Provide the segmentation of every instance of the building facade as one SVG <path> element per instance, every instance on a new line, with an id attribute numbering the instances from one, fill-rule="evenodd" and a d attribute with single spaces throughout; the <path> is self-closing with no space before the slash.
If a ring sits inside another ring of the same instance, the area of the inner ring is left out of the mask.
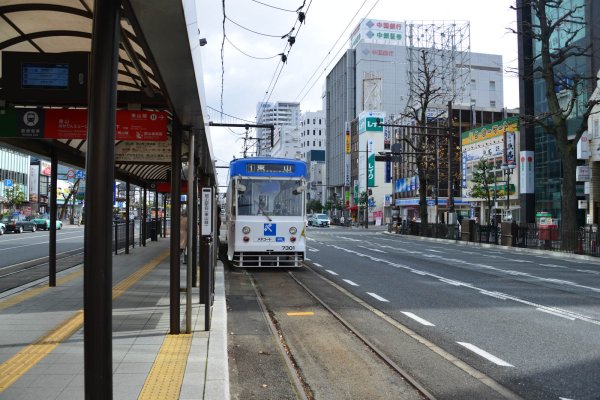
<path id="1" fill-rule="evenodd" d="M 334 193 L 341 198 L 352 199 L 350 206 L 355 206 L 354 180 L 358 181 L 359 189 L 365 179 L 361 179 L 364 158 L 385 150 L 390 141 L 388 130 L 381 129 L 373 143 L 373 149 L 367 149 L 367 134 L 365 143 L 361 140 L 360 129 L 356 149 L 351 144 L 350 125 L 362 115 L 381 113 L 389 120 L 394 120 L 404 114 L 414 95 L 411 91 L 420 48 L 415 46 L 430 46 L 415 39 L 418 29 L 428 29 L 409 22 L 397 22 L 366 19 L 359 24 L 351 36 L 350 47 L 327 76 L 326 83 L 327 148 L 327 181 L 329 197 Z M 504 106 L 502 56 L 455 51 L 462 48 L 449 42 L 448 46 L 437 52 L 432 60 L 443 69 L 446 63 L 457 67 L 442 74 L 453 82 L 456 93 L 453 97 L 454 107 L 482 111 L 493 110 L 501 113 Z M 390 199 L 395 188 L 388 179 L 390 167 L 384 163 L 374 163 L 375 181 L 370 184 L 371 196 L 370 219 L 390 211 L 385 199 Z M 436 35 L 446 29 L 452 34 L 453 23 L 440 28 L 435 33 Z M 431 106 L 443 111 L 446 106 L 445 101 Z M 359 152 L 356 157 L 346 152 L 347 148 Z M 468 24 L 463 33 L 468 38 Z M 352 171 L 357 168 L 358 176 L 354 177 Z M 468 51 L 468 40 L 462 38 Z M 453 58 L 456 63 L 447 63 L 449 58 Z"/>
<path id="2" fill-rule="evenodd" d="M 29 185 L 30 167 L 30 156 L 24 154 L 7 148 L 0 148 L 0 201 L 2 204 L 2 213 L 9 211 L 8 200 L 6 196 L 5 189 L 11 188 L 23 192 L 27 205 L 30 199 Z"/>
<path id="3" fill-rule="evenodd" d="M 261 102 L 257 104 L 256 115 L 257 124 L 273 124 L 276 128 L 285 126 L 298 127 L 301 121 L 300 102 L 279 102 Z M 270 139 L 271 131 L 267 128 L 259 128 L 257 131 L 257 156 L 267 156 L 271 154 L 271 143 Z"/>

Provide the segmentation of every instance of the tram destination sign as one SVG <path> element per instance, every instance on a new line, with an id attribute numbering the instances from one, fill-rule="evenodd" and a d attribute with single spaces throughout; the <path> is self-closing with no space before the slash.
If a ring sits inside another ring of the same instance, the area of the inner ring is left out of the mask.
<path id="1" fill-rule="evenodd" d="M 246 172 L 251 173 L 295 173 L 295 165 L 291 164 L 284 164 L 262 163 L 248 163 L 246 166 Z"/>

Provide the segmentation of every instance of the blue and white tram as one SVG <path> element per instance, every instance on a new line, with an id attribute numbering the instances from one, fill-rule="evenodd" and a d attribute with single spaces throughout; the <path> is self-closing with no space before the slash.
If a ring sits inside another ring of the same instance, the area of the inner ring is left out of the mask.
<path id="1" fill-rule="evenodd" d="M 228 187 L 226 216 L 228 251 L 228 257 L 235 267 L 300 267 L 305 257 L 306 248 L 305 231 L 306 165 L 303 161 L 288 159 L 256 157 L 235 160 L 230 163 L 230 182 Z"/>

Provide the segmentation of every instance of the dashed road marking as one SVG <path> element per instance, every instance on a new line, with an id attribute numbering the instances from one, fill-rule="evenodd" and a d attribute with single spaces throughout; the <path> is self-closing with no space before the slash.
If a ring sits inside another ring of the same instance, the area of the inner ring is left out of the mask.
<path id="1" fill-rule="evenodd" d="M 438 253 L 442 253 L 442 251 L 431 249 L 427 249 L 427 251 L 435 252 Z"/>
<path id="2" fill-rule="evenodd" d="M 309 248 L 309 250 L 308 248 L 309 252 L 319 252 L 319 250 L 315 248 Z"/>
<path id="3" fill-rule="evenodd" d="M 313 265 L 314 265 L 320 268 L 324 268 L 321 264 L 314 262 L 313 261 Z"/>
<path id="4" fill-rule="evenodd" d="M 549 314 L 559 317 L 564 318 L 568 320 L 573 321 L 575 320 L 575 318 L 568 315 L 563 314 L 559 312 L 537 307 L 536 310 Z"/>
<path id="5" fill-rule="evenodd" d="M 339 275 L 335 272 L 331 270 L 326 270 L 327 272 L 333 275 L 337 275 L 335 276 Z"/>
<path id="6" fill-rule="evenodd" d="M 287 315 L 290 316 L 313 316 L 314 314 L 314 312 L 288 312 Z"/>
<path id="7" fill-rule="evenodd" d="M 459 344 L 479 355 L 496 364 L 500 366 L 513 367 L 513 365 L 497 357 L 478 347 L 472 344 L 464 342 L 456 342 Z"/>
<path id="8" fill-rule="evenodd" d="M 368 294 L 374 298 L 380 301 L 385 302 L 389 302 L 388 300 L 376 294 L 371 292 L 367 292 L 367 294 Z"/>
<path id="9" fill-rule="evenodd" d="M 435 325 L 428 321 L 414 314 L 414 313 L 402 311 L 402 315 L 403 314 L 412 319 L 426 326 L 435 326 Z"/>
<path id="10" fill-rule="evenodd" d="M 344 281 L 352 286 L 357 286 L 355 287 L 359 286 L 359 285 L 352 281 L 347 279 L 343 279 L 343 281 Z"/>
<path id="11" fill-rule="evenodd" d="M 387 254 L 387 252 L 377 249 L 371 248 L 364 246 L 362 246 L 358 245 L 357 247 L 363 248 L 371 251 Z"/>

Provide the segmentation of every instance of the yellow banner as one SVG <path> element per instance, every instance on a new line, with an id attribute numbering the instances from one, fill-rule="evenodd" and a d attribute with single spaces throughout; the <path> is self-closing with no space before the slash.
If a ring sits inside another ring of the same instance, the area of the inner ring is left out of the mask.
<path id="1" fill-rule="evenodd" d="M 519 126 L 518 121 L 518 117 L 515 116 L 492 123 L 479 128 L 468 131 L 462 133 L 461 140 L 463 146 L 471 144 L 496 137 L 501 136 L 506 132 L 518 132 Z"/>
<path id="2" fill-rule="evenodd" d="M 345 141 L 346 147 L 346 154 L 350 154 L 351 152 L 351 141 L 350 132 L 348 131 L 346 131 L 346 143 Z"/>

